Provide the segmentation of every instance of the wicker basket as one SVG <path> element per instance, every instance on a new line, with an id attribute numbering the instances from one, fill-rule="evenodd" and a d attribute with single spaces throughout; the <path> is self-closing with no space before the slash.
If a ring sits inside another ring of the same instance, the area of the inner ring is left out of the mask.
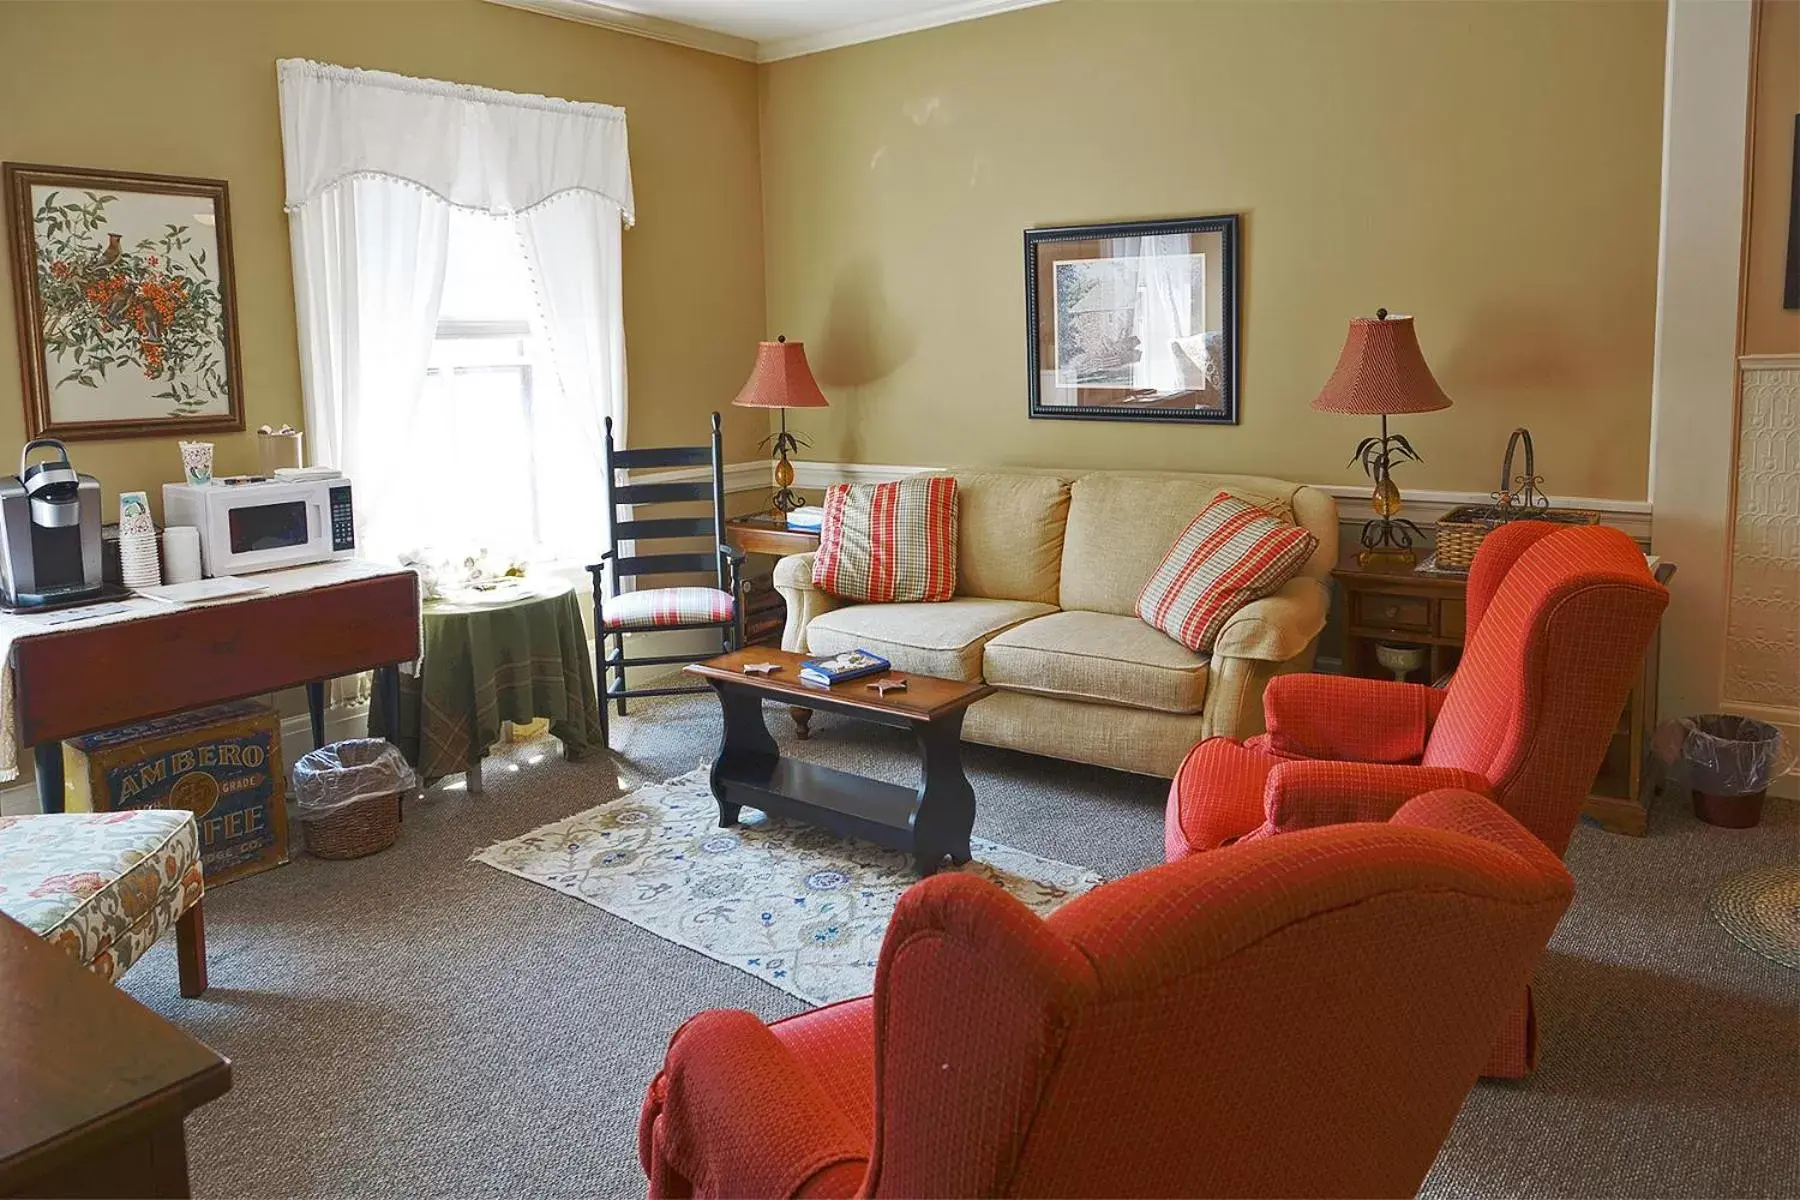
<path id="1" fill-rule="evenodd" d="M 368 796 L 345 805 L 327 814 L 303 819 L 306 832 L 305 839 L 308 852 L 317 857 L 327 859 L 350 859 L 370 855 L 391 847 L 397 839 L 400 823 L 400 795 L 396 792 L 383 795 Z"/>
<path id="2" fill-rule="evenodd" d="M 1493 504 L 1460 506 L 1449 511 L 1435 523 L 1435 562 L 1440 569 L 1468 570 L 1480 545 L 1489 533 L 1513 521 L 1532 520 L 1573 525 L 1598 524 L 1600 513 L 1590 510 L 1551 507 L 1537 489 L 1541 479 L 1536 473 L 1530 431 L 1520 427 L 1511 433 L 1502 467 L 1500 486 Z M 1522 443 L 1525 455 L 1524 474 L 1514 475 L 1514 451 Z"/>

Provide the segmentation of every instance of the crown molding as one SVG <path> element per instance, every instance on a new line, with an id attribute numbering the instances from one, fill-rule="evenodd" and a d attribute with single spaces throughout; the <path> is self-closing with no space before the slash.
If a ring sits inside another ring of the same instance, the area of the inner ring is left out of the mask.
<path id="1" fill-rule="evenodd" d="M 933 5 L 911 15 L 856 24 L 816 34 L 770 40 L 757 44 L 757 62 L 769 63 L 900 35 L 1057 2 L 1053 0 L 962 0 L 956 3 Z"/>
<path id="2" fill-rule="evenodd" d="M 491 3 L 643 37 L 749 62 L 768 63 L 1051 3 L 1058 0 L 965 0 L 931 7 L 910 15 L 849 25 L 821 33 L 759 42 L 674 21 L 598 0 L 486 0 Z"/>
<path id="3" fill-rule="evenodd" d="M 1744 370 L 1778 370 L 1800 368 L 1800 353 L 1774 354 L 1744 355 L 1739 357 L 1740 368 Z"/>
<path id="4" fill-rule="evenodd" d="M 748 62 L 759 62 L 758 44 L 753 41 L 589 0 L 486 0 L 494 4 L 646 38 Z"/>

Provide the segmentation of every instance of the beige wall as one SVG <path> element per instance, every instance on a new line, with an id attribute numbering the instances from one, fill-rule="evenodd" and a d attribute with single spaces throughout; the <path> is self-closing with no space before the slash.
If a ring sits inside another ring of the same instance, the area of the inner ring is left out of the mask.
<path id="1" fill-rule="evenodd" d="M 1795 116 L 1800 112 L 1800 0 L 1763 0 L 1758 7 L 1750 196 L 1744 284 L 1743 352 L 1747 354 L 1800 353 L 1800 311 L 1782 308 L 1793 165 Z"/>
<path id="2" fill-rule="evenodd" d="M 761 76 L 768 331 L 802 339 L 833 407 L 792 422 L 816 440 L 806 457 L 871 462 L 1132 466 L 1253 471 L 1320 482 L 1357 482 L 1345 460 L 1374 423 L 1308 411 L 1342 344 L 1347 318 L 1381 306 L 1417 314 L 1421 343 L 1455 408 L 1397 422 L 1427 459 L 1405 469 L 1402 486 L 1489 491 L 1510 427 L 1531 426 L 1552 493 L 1633 499 L 1645 497 L 1656 272 L 1664 22 L 1662 4 L 1157 3 L 1066 2 L 774 64 Z M 1232 429 L 1026 419 L 1021 230 L 1035 226 L 1234 211 L 1245 214 L 1241 426 Z"/>
<path id="3" fill-rule="evenodd" d="M 624 235 L 624 292 L 632 440 L 643 445 L 701 442 L 710 409 L 726 412 L 729 458 L 756 457 L 762 415 L 726 408 L 748 372 L 764 324 L 756 78 L 751 64 L 471 0 L 383 2 L 158 3 L 0 3 L 0 159 L 223 178 L 230 182 L 247 423 L 251 432 L 262 422 L 303 424 L 274 64 L 280 57 L 298 57 L 623 106 L 628 117 L 639 223 Z M 78 467 L 101 478 L 109 506 L 119 490 L 158 488 L 179 472 L 171 438 L 79 443 L 71 448 Z M 0 463 L 14 462 L 24 434 L 11 280 L 0 297 Z M 220 472 L 251 470 L 257 465 L 254 433 L 219 436 Z"/>

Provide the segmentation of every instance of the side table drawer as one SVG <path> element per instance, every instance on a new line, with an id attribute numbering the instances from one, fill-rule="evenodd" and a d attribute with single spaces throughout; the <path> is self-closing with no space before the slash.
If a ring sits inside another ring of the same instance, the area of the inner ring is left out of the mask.
<path id="1" fill-rule="evenodd" d="M 1433 632 L 1429 601 L 1423 597 L 1377 593 L 1355 593 L 1355 610 L 1353 614 L 1354 623 L 1360 626 L 1419 632 L 1427 634 Z"/>

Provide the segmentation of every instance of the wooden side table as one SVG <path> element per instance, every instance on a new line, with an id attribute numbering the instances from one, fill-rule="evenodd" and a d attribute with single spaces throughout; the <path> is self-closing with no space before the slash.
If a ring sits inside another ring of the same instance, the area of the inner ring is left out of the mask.
<path id="1" fill-rule="evenodd" d="M 1466 628 L 1466 577 L 1422 573 L 1409 566 L 1360 565 L 1349 555 L 1333 571 L 1342 598 L 1344 672 L 1353 676 L 1390 679 L 1394 676 L 1376 660 L 1376 647 L 1382 643 L 1425 648 L 1426 664 L 1407 681 L 1430 684 L 1446 680 L 1461 658 Z M 1654 638 L 1582 813 L 1609 831 L 1640 836 L 1646 834 L 1649 796 L 1643 766 L 1656 719 L 1658 636 Z"/>
<path id="2" fill-rule="evenodd" d="M 772 558 L 816 551 L 819 546 L 819 533 L 790 529 L 781 521 L 764 514 L 729 519 L 725 525 L 728 542 L 745 554 Z M 772 585 L 772 566 L 767 570 L 746 573 L 744 581 L 745 595 L 745 645 L 779 645 L 786 620 L 786 605 Z"/>

